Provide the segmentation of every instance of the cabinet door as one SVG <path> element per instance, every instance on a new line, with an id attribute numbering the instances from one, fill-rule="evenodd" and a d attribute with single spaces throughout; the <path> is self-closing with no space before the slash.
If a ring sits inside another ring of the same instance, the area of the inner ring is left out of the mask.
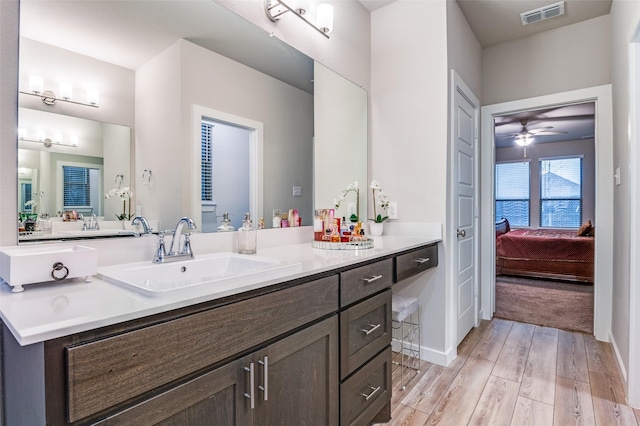
<path id="1" fill-rule="evenodd" d="M 252 423 L 252 412 L 246 409 L 246 399 L 244 395 L 250 380 L 250 375 L 244 370 L 244 366 L 251 361 L 249 356 L 206 373 L 143 402 L 96 423 L 100 425 L 133 425 L 192 426 L 210 425 L 223 426 L 242 426 Z"/>
<path id="2" fill-rule="evenodd" d="M 254 424 L 262 426 L 271 425 L 338 425 L 339 386 L 338 381 L 338 319 L 335 315 L 325 320 L 302 330 L 269 346 L 263 350 L 255 353 L 253 359 L 257 372 L 255 381 L 258 389 Z"/>

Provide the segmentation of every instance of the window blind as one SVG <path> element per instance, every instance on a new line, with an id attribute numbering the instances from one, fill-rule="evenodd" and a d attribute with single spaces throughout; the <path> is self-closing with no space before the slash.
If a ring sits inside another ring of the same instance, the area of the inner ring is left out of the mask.
<path id="1" fill-rule="evenodd" d="M 213 125 L 202 121 L 201 128 L 201 201 L 213 202 L 213 175 L 212 141 Z"/>
<path id="2" fill-rule="evenodd" d="M 90 206 L 90 169 L 82 167 L 68 166 L 63 166 L 63 203 L 65 208 L 86 206 Z"/>
<path id="3" fill-rule="evenodd" d="M 579 228 L 582 222 L 583 182 L 582 157 L 575 157 L 571 158 L 565 158 L 545 159 L 540 161 L 540 227 Z"/>
<path id="4" fill-rule="evenodd" d="M 495 196 L 496 202 L 495 211 L 496 215 L 495 220 L 497 221 L 504 217 L 508 219 L 509 223 L 513 226 L 530 226 L 530 162 L 520 162 L 497 163 L 495 169 Z"/>

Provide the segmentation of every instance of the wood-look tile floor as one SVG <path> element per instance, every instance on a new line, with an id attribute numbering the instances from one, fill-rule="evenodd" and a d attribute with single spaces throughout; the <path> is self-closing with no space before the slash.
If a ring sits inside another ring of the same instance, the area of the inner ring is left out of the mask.
<path id="1" fill-rule="evenodd" d="M 407 385 L 405 390 L 400 390 L 400 368 L 393 366 L 392 421 L 385 424 L 411 426 L 436 425 L 456 426 L 463 425 L 529 425 L 533 426 L 598 425 L 640 425 L 640 411 L 626 405 L 625 394 L 610 345 L 596 340 L 590 335 L 498 319 L 483 322 L 470 332 L 458 347 L 458 356 L 447 368 L 423 361 L 421 370 Z"/>

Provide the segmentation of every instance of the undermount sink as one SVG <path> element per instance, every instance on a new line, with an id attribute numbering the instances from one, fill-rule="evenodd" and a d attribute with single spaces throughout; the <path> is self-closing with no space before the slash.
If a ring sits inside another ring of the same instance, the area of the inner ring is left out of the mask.
<path id="1" fill-rule="evenodd" d="M 199 255 L 193 259 L 161 264 L 155 264 L 150 261 L 116 265 L 98 268 L 98 275 L 105 280 L 142 293 L 146 295 L 155 296 L 169 294 L 183 290 L 204 289 L 213 293 L 229 290 L 235 287 L 253 284 L 260 282 L 283 277 L 301 270 L 301 264 L 289 264 L 276 259 L 232 253 L 215 253 L 206 255 Z"/>

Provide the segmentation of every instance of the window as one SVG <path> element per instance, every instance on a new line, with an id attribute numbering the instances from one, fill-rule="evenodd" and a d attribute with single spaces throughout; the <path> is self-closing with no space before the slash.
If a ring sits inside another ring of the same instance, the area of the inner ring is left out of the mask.
<path id="1" fill-rule="evenodd" d="M 571 228 L 579 228 L 582 221 L 582 157 L 574 157 L 572 158 L 560 158 L 540 160 L 540 227 Z"/>
<path id="2" fill-rule="evenodd" d="M 530 225 L 530 163 L 527 161 L 523 162 L 500 163 L 496 163 L 495 175 L 496 221 L 502 218 L 507 218 L 512 227 L 526 227 Z"/>
<path id="3" fill-rule="evenodd" d="M 77 210 L 82 213 L 92 213 L 98 211 L 99 181 L 99 176 L 100 170 L 96 168 L 62 165 L 63 191 L 63 208 L 66 210 Z"/>
<path id="4" fill-rule="evenodd" d="M 201 125 L 201 201 L 206 202 L 213 202 L 213 169 L 212 160 L 213 162 L 212 153 L 212 133 L 214 125 L 203 121 Z"/>

